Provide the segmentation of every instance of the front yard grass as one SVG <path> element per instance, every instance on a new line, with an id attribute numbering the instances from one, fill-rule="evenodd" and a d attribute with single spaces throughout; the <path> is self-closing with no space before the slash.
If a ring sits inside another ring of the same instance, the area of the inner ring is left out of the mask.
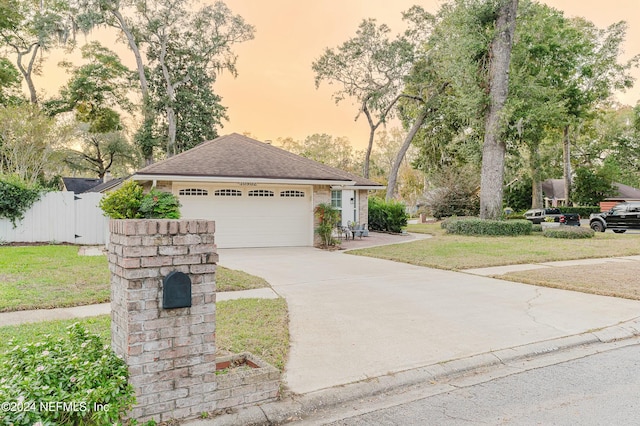
<path id="1" fill-rule="evenodd" d="M 640 274 L 640 262 L 625 261 L 627 262 L 608 262 L 603 264 L 557 267 L 551 267 L 533 270 L 513 272 L 507 274 L 494 276 L 495 278 L 535 285 L 609 296 L 640 300 L 640 284 L 637 279 Z"/>
<path id="2" fill-rule="evenodd" d="M 281 299 L 243 299 L 220 302 L 216 303 L 216 346 L 218 351 L 238 353 L 248 351 L 282 371 L 286 362 L 289 348 L 288 317 L 286 301 Z M 9 344 L 12 338 L 14 346 L 38 342 L 38 337 L 50 334 L 55 337 L 64 337 L 66 328 L 76 322 L 80 323 L 92 333 L 99 335 L 106 344 L 110 344 L 110 316 L 104 315 L 85 319 L 59 320 L 0 327 L 0 356 L 13 346 Z"/>
<path id="3" fill-rule="evenodd" d="M 0 247 L 0 312 L 7 311 L 54 308 L 87 305 L 108 302 L 110 297 L 110 278 L 106 256 L 78 256 L 78 246 L 64 245 L 44 245 L 42 246 L 10 246 Z M 217 291 L 234 291 L 266 287 L 270 286 L 264 279 L 242 272 L 218 266 L 216 276 Z"/>
<path id="4" fill-rule="evenodd" d="M 433 238 L 407 243 L 348 251 L 352 254 L 375 257 L 435 268 L 451 270 L 460 270 L 484 267 L 578 259 L 636 255 L 640 253 L 640 234 L 631 234 L 619 235 L 611 233 L 598 233 L 591 239 L 570 240 L 545 238 L 540 233 L 527 236 L 511 237 L 476 237 L 445 234 L 439 227 L 439 224 L 411 225 L 408 232 L 420 231 L 433 234 Z"/>
<path id="5" fill-rule="evenodd" d="M 75 306 L 107 302 L 110 296 L 109 274 L 106 256 L 78 256 L 78 246 L 62 245 L 46 245 L 40 246 L 0 247 L 0 312 L 5 311 Z"/>

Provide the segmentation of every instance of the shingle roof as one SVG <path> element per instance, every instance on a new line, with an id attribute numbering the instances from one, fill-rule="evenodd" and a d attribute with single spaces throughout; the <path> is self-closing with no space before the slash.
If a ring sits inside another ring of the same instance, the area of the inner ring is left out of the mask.
<path id="1" fill-rule="evenodd" d="M 77 194 L 84 192 L 102 183 L 102 179 L 90 178 L 82 178 L 66 177 L 61 178 L 67 191 L 71 191 Z"/>
<path id="2" fill-rule="evenodd" d="M 232 133 L 201 144 L 189 150 L 167 159 L 148 166 L 138 171 L 136 175 L 157 175 L 180 176 L 285 179 L 343 181 L 347 182 L 354 181 L 357 186 L 373 186 L 384 188 L 381 184 L 291 153 L 287 151 L 236 133 Z"/>
<path id="3" fill-rule="evenodd" d="M 88 189 L 88 190 L 84 191 L 85 193 L 90 192 L 101 192 L 106 191 L 119 185 L 127 178 L 114 178 L 110 180 Z"/>

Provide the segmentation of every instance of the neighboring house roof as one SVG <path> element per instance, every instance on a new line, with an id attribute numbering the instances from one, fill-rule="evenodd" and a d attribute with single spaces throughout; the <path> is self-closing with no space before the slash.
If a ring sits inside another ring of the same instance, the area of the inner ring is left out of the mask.
<path id="1" fill-rule="evenodd" d="M 71 191 L 77 194 L 88 191 L 90 189 L 102 183 L 101 179 L 84 178 L 64 177 L 62 179 L 66 190 Z"/>
<path id="2" fill-rule="evenodd" d="M 83 192 L 98 192 L 103 193 L 115 188 L 115 187 L 119 186 L 122 182 L 128 178 L 129 177 L 125 178 L 114 178 L 100 184 L 91 188 Z"/>
<path id="3" fill-rule="evenodd" d="M 640 190 L 623 184 L 617 183 L 612 184 L 618 188 L 618 194 L 611 198 L 622 199 L 634 199 L 632 200 L 640 199 Z"/>
<path id="4" fill-rule="evenodd" d="M 232 133 L 201 144 L 187 151 L 139 170 L 134 176 L 137 181 L 144 178 L 167 179 L 181 177 L 194 181 L 198 178 L 212 181 L 216 179 L 228 180 L 237 179 L 293 181 L 306 181 L 310 183 L 364 187 L 381 190 L 384 186 L 378 183 L 297 155 L 271 145 L 236 133 Z"/>

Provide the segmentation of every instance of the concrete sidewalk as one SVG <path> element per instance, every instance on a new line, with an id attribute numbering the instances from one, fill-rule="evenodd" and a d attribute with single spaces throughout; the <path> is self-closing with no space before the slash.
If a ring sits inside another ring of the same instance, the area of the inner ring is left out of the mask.
<path id="1" fill-rule="evenodd" d="M 101 315 L 107 315 L 111 313 L 110 303 L 99 304 L 64 308 L 46 309 L 30 310 L 6 312 L 0 312 L 0 326 L 6 326 L 37 322 L 54 320 L 77 319 Z M 257 289 L 229 292 L 220 292 L 216 294 L 216 301 L 222 301 L 246 298 L 256 298 L 273 299 L 281 297 L 270 288 L 260 288 Z"/>

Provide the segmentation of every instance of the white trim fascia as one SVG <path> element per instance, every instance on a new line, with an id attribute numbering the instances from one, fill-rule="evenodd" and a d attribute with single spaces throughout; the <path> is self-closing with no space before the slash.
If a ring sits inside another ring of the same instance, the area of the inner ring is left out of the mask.
<path id="1" fill-rule="evenodd" d="M 253 183 L 276 184 L 314 185 L 351 186 L 356 183 L 353 181 L 319 180 L 289 179 L 263 178 L 250 178 L 202 176 L 158 175 L 134 174 L 131 179 L 137 181 L 161 181 L 186 182 L 237 183 Z"/>
<path id="2" fill-rule="evenodd" d="M 386 189 L 386 186 L 368 186 L 340 185 L 335 185 L 330 188 L 333 190 L 379 190 Z"/>

